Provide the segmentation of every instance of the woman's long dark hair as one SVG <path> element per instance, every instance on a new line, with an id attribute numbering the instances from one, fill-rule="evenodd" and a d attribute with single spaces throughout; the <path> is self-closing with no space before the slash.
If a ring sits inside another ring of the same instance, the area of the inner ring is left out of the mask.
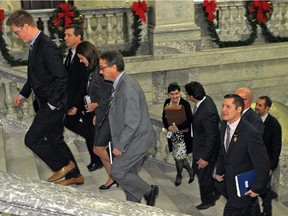
<path id="1" fill-rule="evenodd" d="M 99 62 L 99 56 L 97 48 L 91 43 L 88 41 L 84 41 L 80 43 L 77 46 L 76 50 L 76 54 L 80 54 L 87 58 L 88 62 L 89 62 L 88 69 L 89 71 L 94 70 L 95 67 L 98 66 Z"/>

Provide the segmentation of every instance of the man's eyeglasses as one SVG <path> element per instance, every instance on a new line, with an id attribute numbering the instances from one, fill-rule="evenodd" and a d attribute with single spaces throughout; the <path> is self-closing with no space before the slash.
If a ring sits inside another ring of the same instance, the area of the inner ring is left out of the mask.
<path id="1" fill-rule="evenodd" d="M 108 64 L 107 66 L 101 67 L 100 66 L 100 70 L 104 70 L 105 68 L 110 67 Z"/>
<path id="2" fill-rule="evenodd" d="M 20 31 L 24 28 L 23 27 L 22 25 L 20 28 L 19 26 L 19 29 L 13 32 L 14 34 L 18 36 Z"/>

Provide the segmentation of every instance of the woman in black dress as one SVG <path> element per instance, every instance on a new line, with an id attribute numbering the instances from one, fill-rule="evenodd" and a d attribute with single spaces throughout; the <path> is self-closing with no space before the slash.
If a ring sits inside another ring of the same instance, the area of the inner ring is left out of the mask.
<path id="1" fill-rule="evenodd" d="M 86 112 L 95 112 L 93 123 L 95 126 L 95 134 L 94 147 L 93 149 L 94 153 L 100 157 L 107 172 L 109 178 L 105 184 L 99 187 L 100 190 L 106 190 L 116 183 L 110 176 L 110 171 L 111 167 L 110 160 L 108 153 L 106 149 L 108 145 L 109 141 L 111 141 L 111 136 L 109 124 L 109 120 L 106 114 L 109 108 L 110 97 L 112 88 L 112 83 L 104 80 L 104 77 L 100 74 L 99 61 L 98 51 L 94 45 L 87 41 L 83 41 L 76 47 L 76 52 L 81 62 L 83 62 L 91 73 L 89 78 L 87 87 L 91 102 L 86 105 Z"/>
<path id="2" fill-rule="evenodd" d="M 192 114 L 191 108 L 189 103 L 181 97 L 181 91 L 180 86 L 176 83 L 172 83 L 168 85 L 168 90 L 169 98 L 165 101 L 163 109 L 162 119 L 164 126 L 167 130 L 170 135 L 166 136 L 169 137 L 172 133 L 172 138 L 177 134 L 184 135 L 184 140 L 186 149 L 185 156 L 180 159 L 175 157 L 175 152 L 173 152 L 174 157 L 177 170 L 177 174 L 175 184 L 177 186 L 181 185 L 182 179 L 182 171 L 184 167 L 187 170 L 190 178 L 188 183 L 190 183 L 194 180 L 194 176 L 193 171 L 187 159 L 187 154 L 192 153 L 192 142 L 193 140 L 191 136 L 191 127 L 193 115 Z M 167 115 L 167 109 L 171 110 L 179 110 L 179 107 L 183 108 L 185 112 L 185 120 L 177 124 L 171 122 L 171 117 Z M 170 137 L 168 138 L 168 144 L 170 152 L 175 151 L 175 148 L 173 148 L 173 144 Z"/>

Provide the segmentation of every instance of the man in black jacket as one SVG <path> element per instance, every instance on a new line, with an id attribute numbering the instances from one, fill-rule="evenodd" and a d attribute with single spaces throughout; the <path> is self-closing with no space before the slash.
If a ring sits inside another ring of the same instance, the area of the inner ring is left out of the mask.
<path id="1" fill-rule="evenodd" d="M 39 108 L 31 125 L 25 137 L 25 145 L 29 148 L 55 172 L 48 180 L 50 182 L 55 182 L 64 177 L 68 179 L 77 179 L 79 184 L 83 184 L 84 180 L 77 166 L 73 155 L 64 140 L 63 133 L 63 119 L 65 112 L 64 108 L 65 106 L 64 97 L 68 79 L 66 70 L 63 64 L 61 54 L 55 43 L 38 29 L 32 16 L 26 10 L 17 10 L 11 15 L 7 21 L 7 25 L 11 27 L 12 32 L 25 43 L 30 43 L 30 47 L 28 65 L 27 80 L 19 94 L 14 99 L 14 105 L 19 106 L 33 91 Z"/>
<path id="2" fill-rule="evenodd" d="M 244 101 L 244 108 L 243 112 L 242 117 L 255 127 L 260 133 L 262 136 L 264 132 L 264 125 L 260 118 L 254 111 L 251 107 L 251 105 L 253 101 L 253 93 L 251 89 L 247 87 L 243 87 L 235 90 L 235 94 L 239 95 Z"/>
<path id="3" fill-rule="evenodd" d="M 229 94 L 225 95 L 222 107 L 222 117 L 223 121 L 221 125 L 221 150 L 217 162 L 216 177 L 215 177 L 218 182 L 222 182 L 224 190 L 221 191 L 223 196 L 227 198 L 227 201 L 224 210 L 224 216 L 236 216 L 260 215 L 260 210 L 257 196 L 265 191 L 267 186 L 269 171 L 269 158 L 261 135 L 248 121 L 241 117 L 244 106 L 243 98 L 236 94 Z M 245 194 L 245 196 L 239 196 L 237 192 L 236 185 L 235 176 L 254 169 L 256 172 L 256 176 L 254 181 L 249 190 Z"/>
<path id="4" fill-rule="evenodd" d="M 262 199 L 262 203 L 263 209 L 262 215 L 267 216 L 272 216 L 272 199 L 277 197 L 277 193 L 273 191 L 270 184 L 272 172 L 277 168 L 282 145 L 282 133 L 281 126 L 276 118 L 269 113 L 270 108 L 272 105 L 272 100 L 267 96 L 262 96 L 257 99 L 255 111 L 261 118 L 265 125 L 263 137 L 264 144 L 265 144 L 270 161 L 269 185 L 266 193 L 259 195 Z"/>
<path id="5" fill-rule="evenodd" d="M 202 203 L 197 206 L 196 209 L 203 210 L 215 205 L 215 193 L 214 182 L 212 176 L 219 151 L 220 147 L 220 132 L 219 128 L 220 120 L 216 106 L 212 98 L 207 95 L 202 85 L 198 82 L 191 82 L 185 85 L 185 89 L 188 95 L 192 102 L 194 102 L 197 108 L 196 113 L 194 109 L 194 116 L 192 124 L 193 128 L 193 158 L 192 167 L 195 174 L 197 174 L 200 188 L 200 192 L 201 198 Z"/>
<path id="6" fill-rule="evenodd" d="M 86 143 L 90 156 L 90 163 L 87 167 L 90 172 L 103 167 L 103 165 L 99 157 L 93 152 L 94 140 L 95 127 L 93 124 L 93 120 L 94 112 L 88 112 L 85 108 L 84 98 L 87 94 L 87 88 L 89 76 L 89 72 L 86 66 L 79 59 L 76 53 L 76 48 L 83 39 L 83 30 L 80 25 L 75 24 L 71 24 L 66 28 L 65 33 L 65 41 L 67 46 L 70 47 L 67 57 L 65 61 L 65 65 L 69 78 L 67 87 L 66 91 L 67 95 L 67 107 L 68 111 L 65 117 L 64 122 L 65 127 L 74 132 L 85 138 Z"/>

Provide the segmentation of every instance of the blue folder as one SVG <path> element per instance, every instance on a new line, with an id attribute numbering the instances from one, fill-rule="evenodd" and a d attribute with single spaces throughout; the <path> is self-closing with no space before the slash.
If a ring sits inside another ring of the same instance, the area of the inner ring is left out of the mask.
<path id="1" fill-rule="evenodd" d="M 235 175 L 235 180 L 237 192 L 238 197 L 240 197 L 244 196 L 246 192 L 250 189 L 252 184 L 253 184 L 254 180 L 255 180 L 256 174 L 255 170 L 249 170 L 249 171 L 242 173 L 236 176 Z"/>

